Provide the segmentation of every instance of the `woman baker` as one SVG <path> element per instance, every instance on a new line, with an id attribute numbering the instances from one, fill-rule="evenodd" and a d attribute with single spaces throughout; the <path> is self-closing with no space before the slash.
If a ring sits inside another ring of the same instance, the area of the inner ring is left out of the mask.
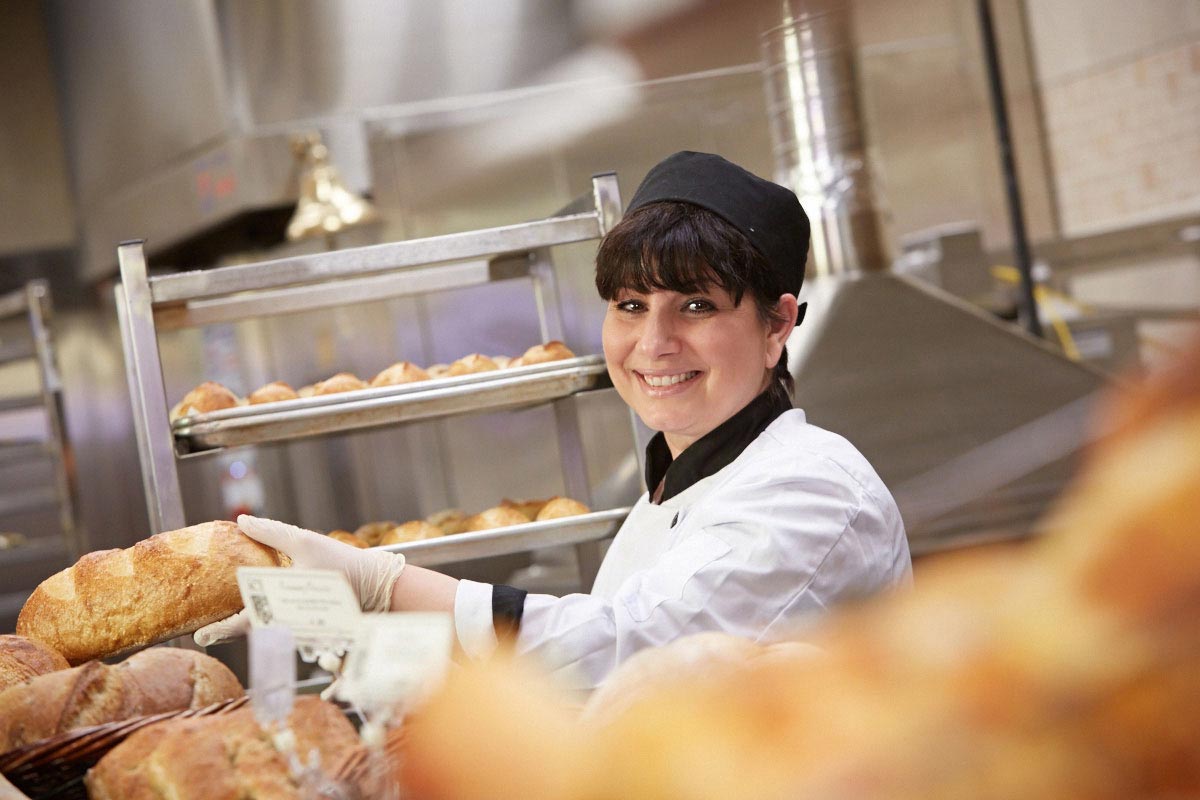
<path id="1" fill-rule="evenodd" d="M 592 688 L 634 652 L 698 632 L 719 631 L 765 642 L 789 635 L 802 620 L 837 604 L 911 581 L 911 563 L 903 525 L 893 498 L 865 458 L 845 438 L 808 423 L 802 410 L 792 408 L 785 342 L 805 310 L 797 301 L 809 246 L 809 222 L 794 193 L 713 154 L 680 151 L 654 166 L 636 192 L 623 219 L 602 240 L 596 260 L 596 287 L 608 306 L 601 335 L 610 378 L 621 397 L 656 434 L 646 448 L 647 487 L 612 542 L 590 592 L 557 597 L 454 578 L 404 563 L 404 555 L 354 548 L 284 523 L 244 516 L 237 521 L 244 533 L 291 556 L 296 566 L 342 569 L 366 611 L 451 611 L 460 647 L 470 657 L 487 657 L 498 645 L 497 631 L 514 633 L 516 649 Z M 196 642 L 205 646 L 246 631 L 245 613 L 196 631 Z"/>

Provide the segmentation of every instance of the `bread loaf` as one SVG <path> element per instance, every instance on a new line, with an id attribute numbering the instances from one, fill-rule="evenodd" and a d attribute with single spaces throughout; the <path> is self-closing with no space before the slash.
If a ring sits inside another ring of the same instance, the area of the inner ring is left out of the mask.
<path id="1" fill-rule="evenodd" d="M 519 511 L 513 508 L 502 506 L 495 506 L 470 517 L 465 520 L 463 531 L 468 532 L 479 531 L 528 523 L 529 519 Z"/>
<path id="2" fill-rule="evenodd" d="M 367 384 L 352 373 L 342 372 L 316 384 L 314 390 L 314 395 L 325 395 L 357 390 L 367 388 Z"/>
<path id="3" fill-rule="evenodd" d="M 512 508 L 520 512 L 531 521 L 536 519 L 538 514 L 547 503 L 547 499 L 517 500 L 513 500 L 505 498 L 500 505 L 508 508 Z"/>
<path id="4" fill-rule="evenodd" d="M 436 512 L 426 517 L 426 521 L 440 528 L 443 534 L 448 535 L 462 532 L 465 528 L 467 516 L 461 509 L 452 508 Z"/>
<path id="5" fill-rule="evenodd" d="M 447 372 L 447 376 L 457 376 L 495 370 L 499 369 L 498 365 L 489 357 L 476 353 L 461 358 L 451 364 Z"/>
<path id="6" fill-rule="evenodd" d="M 536 345 L 530 348 L 520 357 L 512 361 L 510 367 L 527 366 L 572 358 L 576 355 L 561 341 L 553 340 L 544 344 Z"/>
<path id="7" fill-rule="evenodd" d="M 296 777 L 290 773 L 288 757 L 277 749 L 274 738 L 257 724 L 250 707 L 227 714 L 166 722 L 140 730 L 106 754 L 85 778 L 90 800 L 214 800 L 218 798 L 270 798 L 274 800 L 305 797 Z M 295 753 L 302 764 L 314 763 L 326 775 L 360 744 L 353 727 L 336 707 L 313 696 L 298 697 L 287 725 L 295 737 Z"/>
<path id="8" fill-rule="evenodd" d="M 176 648 L 159 647 L 137 653 L 114 667 L 93 660 L 81 666 L 40 675 L 0 693 L 0 753 L 81 727 L 102 724 L 144 715 L 198 708 L 240 696 L 244 692 L 233 673 L 219 661 L 200 652 Z"/>
<path id="9" fill-rule="evenodd" d="M 435 525 L 424 520 L 415 520 L 404 523 L 393 528 L 384 534 L 379 543 L 383 545 L 389 545 L 441 537 L 443 533 L 442 529 Z"/>
<path id="10" fill-rule="evenodd" d="M 402 361 L 394 364 L 380 372 L 371 380 L 370 385 L 374 387 L 397 385 L 426 380 L 431 376 L 421 367 L 406 361 Z"/>
<path id="11" fill-rule="evenodd" d="M 282 381 L 274 381 L 263 386 L 251 393 L 248 398 L 248 403 L 252 405 L 297 399 L 299 395 L 290 385 Z"/>
<path id="12" fill-rule="evenodd" d="M 544 521 L 589 513 L 589 509 L 585 504 L 568 497 L 557 496 L 546 502 L 536 516 L 536 521 Z"/>
<path id="13" fill-rule="evenodd" d="M 365 523 L 357 528 L 354 532 L 355 535 L 367 542 L 368 545 L 374 546 L 379 544 L 383 535 L 388 531 L 396 527 L 398 523 L 396 521 L 388 520 L 386 521 L 377 521 Z"/>
<path id="14" fill-rule="evenodd" d="M 32 677 L 70 667 L 62 655 L 41 643 L 22 636 L 10 635 L 0 635 L 0 692 L 10 687 L 24 682 Z"/>
<path id="15" fill-rule="evenodd" d="M 342 530 L 335 530 L 328 533 L 329 538 L 357 548 L 364 549 L 371 546 L 361 537 L 348 531 Z"/>
<path id="16" fill-rule="evenodd" d="M 180 418 L 234 407 L 239 404 L 239 397 L 222 384 L 210 381 L 206 381 L 193 389 L 171 411 L 169 416 L 172 422 Z"/>
<path id="17" fill-rule="evenodd" d="M 243 606 L 236 581 L 237 566 L 280 566 L 279 553 L 244 536 L 232 522 L 214 521 L 156 535 L 125 549 L 87 553 L 74 565 L 44 580 L 27 600 L 18 617 L 17 633 L 40 641 L 58 651 L 74 666 L 94 658 L 103 658 L 192 632 L 204 625 L 235 613 Z"/>

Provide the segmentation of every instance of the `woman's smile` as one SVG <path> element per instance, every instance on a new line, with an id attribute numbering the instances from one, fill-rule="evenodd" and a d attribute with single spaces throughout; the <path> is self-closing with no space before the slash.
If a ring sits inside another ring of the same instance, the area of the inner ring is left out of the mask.
<path id="1" fill-rule="evenodd" d="M 644 390 L 653 396 L 661 397 L 686 391 L 694 385 L 701 372 L 697 370 L 677 372 L 646 372 L 634 370 L 634 374 L 640 379 Z"/>

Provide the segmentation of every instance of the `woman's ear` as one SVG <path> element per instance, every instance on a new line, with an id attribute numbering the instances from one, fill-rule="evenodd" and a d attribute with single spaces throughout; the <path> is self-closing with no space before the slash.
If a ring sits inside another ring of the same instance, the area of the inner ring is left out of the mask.
<path id="1" fill-rule="evenodd" d="M 782 294 L 778 300 L 773 317 L 768 324 L 768 339 L 767 362 L 766 367 L 770 369 L 774 368 L 795 326 L 798 314 L 798 302 L 796 296 L 792 294 Z"/>

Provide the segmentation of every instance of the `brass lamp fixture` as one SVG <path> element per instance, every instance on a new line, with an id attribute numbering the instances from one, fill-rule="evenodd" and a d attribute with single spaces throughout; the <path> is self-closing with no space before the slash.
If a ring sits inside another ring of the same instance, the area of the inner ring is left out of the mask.
<path id="1" fill-rule="evenodd" d="M 300 192 L 296 209 L 287 227 L 286 234 L 290 241 L 323 236 L 331 250 L 334 246 L 336 234 L 347 229 L 377 221 L 378 213 L 370 202 L 347 189 L 335 167 L 330 162 L 328 149 L 317 131 L 293 137 L 291 144 L 300 168 Z"/>

